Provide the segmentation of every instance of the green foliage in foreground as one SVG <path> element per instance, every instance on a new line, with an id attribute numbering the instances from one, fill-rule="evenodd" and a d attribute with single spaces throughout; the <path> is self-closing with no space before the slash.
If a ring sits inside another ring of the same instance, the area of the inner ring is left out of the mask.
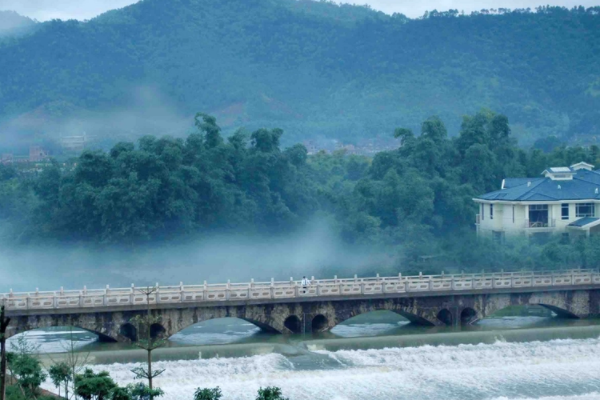
<path id="1" fill-rule="evenodd" d="M 76 376 L 75 384 L 76 384 L 75 390 L 77 395 L 86 400 L 108 400 L 113 392 L 117 387 L 117 386 L 110 376 L 108 372 L 104 371 L 95 374 L 91 369 L 86 369 L 83 374 Z"/>
<path id="2" fill-rule="evenodd" d="M 126 388 L 131 397 L 132 400 L 150 400 L 159 397 L 161 397 L 164 393 L 160 388 L 156 388 L 150 389 L 146 384 L 142 383 L 135 384 L 129 384 Z"/>
<path id="3" fill-rule="evenodd" d="M 281 389 L 277 387 L 269 387 L 265 388 L 260 388 L 256 400 L 288 400 L 287 398 L 283 397 Z"/>
<path id="4" fill-rule="evenodd" d="M 6 400 L 32 400 L 33 398 L 28 395 L 24 395 L 21 389 L 16 385 L 7 386 L 6 393 Z M 56 400 L 57 397 L 51 396 L 36 395 L 35 400 Z"/>
<path id="5" fill-rule="evenodd" d="M 194 396 L 194 400 L 219 400 L 222 398 L 222 394 L 220 388 L 218 387 L 216 388 L 210 389 L 206 388 L 202 389 L 198 388 L 195 393 Z"/>
<path id="6" fill-rule="evenodd" d="M 110 152 L 86 151 L 71 163 L 51 165 L 35 176 L 0 165 L 0 216 L 13 240 L 24 242 L 55 240 L 92 243 L 136 245 L 158 241 L 163 243 L 217 232 L 254 233 L 277 236 L 301 229 L 311 220 L 330 221 L 335 236 L 350 245 L 381 249 L 391 254 L 387 269 L 379 265 L 379 272 L 393 274 L 399 271 L 482 269 L 600 266 L 600 258 L 595 239 L 572 243 L 553 238 L 536 246 L 518 241 L 504 245 L 475 239 L 473 226 L 476 208 L 472 198 L 478 194 L 498 189 L 504 177 L 538 176 L 546 167 L 570 165 L 581 160 L 600 166 L 600 147 L 560 147 L 549 153 L 538 150 L 525 151 L 515 145 L 506 116 L 484 110 L 464 118 L 459 138 L 450 138 L 441 119 L 432 117 L 423 122 L 419 136 L 407 129 L 398 129 L 395 134 L 403 145 L 397 150 L 381 152 L 370 158 L 340 153 L 308 155 L 303 145 L 280 148 L 281 129 L 260 129 L 250 134 L 240 131 L 225 140 L 214 117 L 203 114 L 196 115 L 198 131 L 185 139 L 145 137 L 137 143 L 118 143 Z"/>
<path id="7" fill-rule="evenodd" d="M 48 371 L 49 376 L 54 385 L 59 389 L 59 396 L 61 392 L 61 389 L 64 384 L 65 391 L 65 395 L 68 399 L 68 387 L 69 383 L 72 379 L 72 371 L 68 364 L 61 362 L 51 366 Z"/>
<path id="8" fill-rule="evenodd" d="M 25 336 L 20 336 L 15 343 L 11 343 L 11 351 L 7 355 L 7 367 L 11 377 L 16 381 L 14 386 L 18 389 L 18 393 L 27 399 L 39 396 L 39 387 L 45 380 L 47 376 L 43 369 L 38 359 L 34 357 L 39 347 L 34 345 L 29 344 Z"/>

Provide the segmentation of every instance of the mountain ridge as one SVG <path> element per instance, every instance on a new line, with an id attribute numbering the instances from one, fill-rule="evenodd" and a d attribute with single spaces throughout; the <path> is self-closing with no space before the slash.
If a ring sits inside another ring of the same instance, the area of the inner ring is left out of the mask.
<path id="1" fill-rule="evenodd" d="M 475 14 L 466 17 L 456 13 L 429 13 L 427 18 L 411 20 L 401 15 L 390 16 L 364 7 L 339 6 L 326 2 L 279 0 L 252 0 L 220 2 L 215 0 L 177 0 L 167 3 L 154 0 L 145 0 L 122 9 L 107 12 L 87 22 L 50 20 L 33 33 L 0 47 L 0 113 L 5 120 L 57 100 L 86 109 L 101 112 L 111 106 L 126 107 L 128 96 L 136 87 L 150 85 L 175 104 L 185 116 L 199 110 L 214 112 L 239 108 L 238 116 L 227 115 L 233 126 L 280 126 L 288 132 L 288 140 L 322 137 L 350 140 L 388 134 L 398 125 L 418 130 L 420 121 L 430 115 L 438 115 L 448 123 L 451 132 L 457 132 L 463 116 L 484 107 L 507 114 L 521 143 L 531 143 L 537 138 L 553 135 L 588 142 L 600 132 L 600 19 L 599 8 L 541 8 L 537 12 L 515 11 L 498 15 Z"/>

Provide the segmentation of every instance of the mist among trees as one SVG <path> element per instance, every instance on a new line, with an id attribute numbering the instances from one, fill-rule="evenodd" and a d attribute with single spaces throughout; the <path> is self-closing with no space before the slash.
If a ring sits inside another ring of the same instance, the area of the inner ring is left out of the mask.
<path id="1" fill-rule="evenodd" d="M 474 115 L 464 117 L 459 137 L 450 138 L 443 120 L 432 116 L 422 123 L 420 133 L 399 127 L 393 134 L 402 144 L 398 150 L 382 152 L 371 158 L 338 152 L 309 155 L 303 145 L 296 145 L 283 149 L 280 144 L 283 133 L 281 129 L 260 129 L 253 132 L 239 131 L 225 139 L 215 117 L 198 113 L 194 122 L 198 131 L 185 139 L 144 137 L 137 143 L 118 143 L 109 152 L 87 151 L 66 163 L 54 162 L 35 174 L 5 166 L 0 166 L 0 202 L 6 239 L 19 243 L 84 243 L 99 246 L 142 246 L 149 243 L 174 243 L 191 238 L 209 237 L 215 233 L 276 236 L 300 230 L 316 219 L 332 221 L 332 233 L 349 245 L 362 245 L 386 249 L 398 260 L 388 270 L 402 268 L 459 269 L 594 265 L 599 261 L 592 242 L 566 243 L 554 241 L 538 246 L 519 243 L 502 246 L 475 238 L 474 217 L 477 211 L 472 199 L 475 195 L 498 189 L 504 177 L 538 176 L 548 166 L 570 165 L 581 160 L 597 165 L 600 161 L 599 147 L 559 147 L 550 153 L 535 149 L 527 151 L 517 146 L 506 116 L 483 110 Z"/>

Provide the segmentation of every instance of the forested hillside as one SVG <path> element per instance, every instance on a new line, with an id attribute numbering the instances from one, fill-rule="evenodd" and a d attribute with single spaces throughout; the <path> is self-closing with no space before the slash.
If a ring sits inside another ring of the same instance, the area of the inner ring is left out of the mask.
<path id="1" fill-rule="evenodd" d="M 185 139 L 145 136 L 137 144 L 124 142 L 116 144 L 109 152 L 87 151 L 69 163 L 48 165 L 40 174 L 0 165 L 0 221 L 6 240 L 23 243 L 59 242 L 135 246 L 158 243 L 178 243 L 190 238 L 209 237 L 217 233 L 235 233 L 249 236 L 276 237 L 302 230 L 314 220 L 331 225 L 331 236 L 352 246 L 361 245 L 390 252 L 402 267 L 421 267 L 421 256 L 444 256 L 431 269 L 454 268 L 498 268 L 600 265 L 598 238 L 571 243 L 552 240 L 543 246 L 531 246 L 520 238 L 512 245 L 501 246 L 475 239 L 474 226 L 476 208 L 472 199 L 475 195 L 498 189 L 504 177 L 536 176 L 549 166 L 565 166 L 582 160 L 600 166 L 599 146 L 559 148 L 548 154 L 536 149 L 527 151 L 515 146 L 506 116 L 483 111 L 463 119 L 459 138 L 450 138 L 443 121 L 433 116 L 423 122 L 417 136 L 405 128 L 396 130 L 396 135 L 403 143 L 401 149 L 379 153 L 373 158 L 345 155 L 342 151 L 308 156 L 305 146 L 299 145 L 281 149 L 282 130 L 262 128 L 249 134 L 239 131 L 225 140 L 214 117 L 198 113 L 195 120 L 197 131 Z"/>
<path id="2" fill-rule="evenodd" d="M 600 130 L 600 8 L 584 9 L 544 8 L 537 11 L 519 10 L 491 10 L 471 15 L 431 12 L 421 19 L 411 20 L 401 15 L 388 16 L 365 7 L 339 6 L 326 2 L 286 0 L 144 0 L 135 5 L 106 13 L 88 22 L 54 21 L 41 24 L 34 34 L 0 44 L 0 117 L 5 121 L 36 110 L 36 117 L 66 118 L 91 111 L 100 120 L 104 111 L 127 106 L 133 90 L 150 86 L 182 116 L 191 117 L 199 108 L 219 117 L 226 130 L 243 125 L 252 130 L 265 126 L 279 126 L 287 131 L 287 143 L 322 136 L 352 142 L 362 138 L 388 134 L 389 126 L 405 126 L 418 130 L 421 121 L 431 115 L 440 115 L 453 135 L 458 133 L 462 116 L 487 107 L 509 116 L 515 136 L 523 144 L 531 144 L 538 138 L 553 135 L 575 142 L 594 143 Z M 40 122 L 34 133 L 58 128 Z M 129 132 L 140 137 L 144 132 Z"/>

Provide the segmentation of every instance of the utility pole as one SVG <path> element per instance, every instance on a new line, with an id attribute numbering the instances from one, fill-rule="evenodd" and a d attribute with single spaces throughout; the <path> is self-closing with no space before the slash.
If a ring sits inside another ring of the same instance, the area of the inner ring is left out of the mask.
<path id="1" fill-rule="evenodd" d="M 0 400 L 5 400 L 6 392 L 6 371 L 7 367 L 6 344 L 6 331 L 10 322 L 10 318 L 5 316 L 5 306 L 4 301 L 0 307 L 0 355 L 1 359 L 0 364 Z"/>

